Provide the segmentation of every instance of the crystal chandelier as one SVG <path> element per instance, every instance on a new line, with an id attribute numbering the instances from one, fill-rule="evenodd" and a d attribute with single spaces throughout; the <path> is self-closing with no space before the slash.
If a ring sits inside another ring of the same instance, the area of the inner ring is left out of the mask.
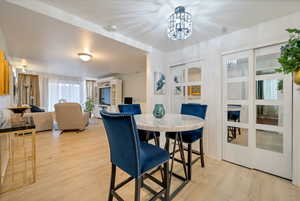
<path id="1" fill-rule="evenodd" d="M 169 20 L 168 31 L 168 37 L 172 40 L 184 40 L 191 36 L 192 32 L 192 16 L 190 13 L 186 12 L 185 11 L 185 7 L 181 6 L 177 6 L 179 7 L 175 8 L 175 13 L 171 14 L 168 20 Z"/>

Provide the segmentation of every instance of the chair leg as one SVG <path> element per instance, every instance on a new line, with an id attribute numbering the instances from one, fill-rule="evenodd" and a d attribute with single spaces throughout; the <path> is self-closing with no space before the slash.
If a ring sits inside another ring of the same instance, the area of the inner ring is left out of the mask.
<path id="1" fill-rule="evenodd" d="M 141 194 L 140 196 L 141 190 L 142 176 L 140 177 L 135 179 L 135 201 L 140 201 L 140 200 Z"/>
<path id="2" fill-rule="evenodd" d="M 159 147 L 160 147 L 160 140 L 158 136 L 154 136 L 155 145 Z M 155 134 L 154 133 L 154 135 L 155 135 Z"/>
<path id="3" fill-rule="evenodd" d="M 192 145 L 190 142 L 188 145 L 188 160 L 187 164 L 188 170 L 188 180 L 191 180 L 192 170 Z"/>
<path id="4" fill-rule="evenodd" d="M 164 197 L 165 199 L 163 200 L 168 201 L 170 200 L 170 193 L 169 178 L 169 162 L 168 160 L 165 164 L 164 162 L 164 176 L 163 183 L 165 190 L 165 197 Z"/>
<path id="5" fill-rule="evenodd" d="M 201 157 L 200 155 L 201 159 L 201 167 L 205 167 L 204 159 L 203 144 L 203 140 L 201 137 L 200 142 L 200 153 Z"/>
<path id="6" fill-rule="evenodd" d="M 165 146 L 165 150 L 169 153 L 170 139 L 168 138 L 166 138 Z"/>
<path id="7" fill-rule="evenodd" d="M 116 165 L 112 164 L 111 175 L 111 181 L 110 185 L 109 196 L 108 201 L 112 201 L 113 200 L 113 196 L 112 191 L 114 190 L 115 186 L 116 170 Z"/>
<path id="8" fill-rule="evenodd" d="M 154 136 L 154 141 L 156 146 L 160 147 L 160 142 L 159 137 L 155 135 L 155 132 L 153 132 Z M 163 175 L 163 171 L 161 166 L 158 167 L 160 170 L 162 180 L 164 176 Z"/>

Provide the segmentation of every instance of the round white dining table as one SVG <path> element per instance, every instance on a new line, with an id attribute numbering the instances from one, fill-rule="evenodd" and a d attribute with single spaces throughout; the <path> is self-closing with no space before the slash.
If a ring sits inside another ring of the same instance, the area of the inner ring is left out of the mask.
<path id="1" fill-rule="evenodd" d="M 189 115 L 177 114 L 171 113 L 167 113 L 163 118 L 159 119 L 155 118 L 152 114 L 145 114 L 135 115 L 135 119 L 136 123 L 138 129 L 150 131 L 163 132 L 181 132 L 185 131 L 194 130 L 201 128 L 204 126 L 204 120 L 198 117 L 193 116 Z"/>
<path id="2" fill-rule="evenodd" d="M 146 114 L 134 115 L 136 123 L 138 129 L 144 130 L 152 132 L 170 132 L 174 133 L 175 137 L 175 142 L 173 146 L 173 150 L 171 154 L 171 165 L 170 174 L 169 185 L 171 185 L 171 181 L 172 175 L 181 180 L 183 182 L 169 195 L 167 200 L 171 200 L 176 197 L 176 196 L 184 187 L 189 181 L 187 177 L 187 173 L 186 166 L 182 137 L 182 132 L 186 131 L 195 130 L 204 127 L 204 120 L 200 118 L 195 116 L 179 114 L 167 113 L 163 118 L 159 119 L 155 118 L 152 114 Z M 185 175 L 185 178 L 173 172 L 173 167 L 177 143 L 181 157 L 182 163 Z M 169 150 L 169 142 L 168 139 L 165 147 L 168 152 Z"/>

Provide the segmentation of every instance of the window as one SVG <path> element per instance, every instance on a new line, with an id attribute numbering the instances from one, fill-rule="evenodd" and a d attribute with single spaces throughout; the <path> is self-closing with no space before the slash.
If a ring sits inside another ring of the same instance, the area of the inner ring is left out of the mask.
<path id="1" fill-rule="evenodd" d="M 81 101 L 81 84 L 79 81 L 75 81 L 55 80 L 49 80 L 48 91 L 49 89 L 48 100 L 48 111 L 54 111 L 54 105 L 60 101 L 62 99 L 63 99 L 67 102 L 71 102 L 80 103 Z"/>

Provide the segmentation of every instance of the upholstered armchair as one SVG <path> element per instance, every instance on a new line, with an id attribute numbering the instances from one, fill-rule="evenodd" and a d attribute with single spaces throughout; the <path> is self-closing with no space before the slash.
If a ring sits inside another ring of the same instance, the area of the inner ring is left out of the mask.
<path id="1" fill-rule="evenodd" d="M 24 113 L 24 117 L 32 117 L 36 127 L 36 131 L 39 132 L 43 131 L 52 130 L 53 126 L 53 112 L 27 112 L 29 113 Z"/>
<path id="2" fill-rule="evenodd" d="M 59 103 L 54 105 L 55 111 L 56 119 L 58 126 L 59 129 L 63 131 L 68 130 L 84 130 L 87 125 L 88 125 L 89 119 L 89 113 L 83 112 L 82 111 L 81 105 L 77 103 Z"/>

